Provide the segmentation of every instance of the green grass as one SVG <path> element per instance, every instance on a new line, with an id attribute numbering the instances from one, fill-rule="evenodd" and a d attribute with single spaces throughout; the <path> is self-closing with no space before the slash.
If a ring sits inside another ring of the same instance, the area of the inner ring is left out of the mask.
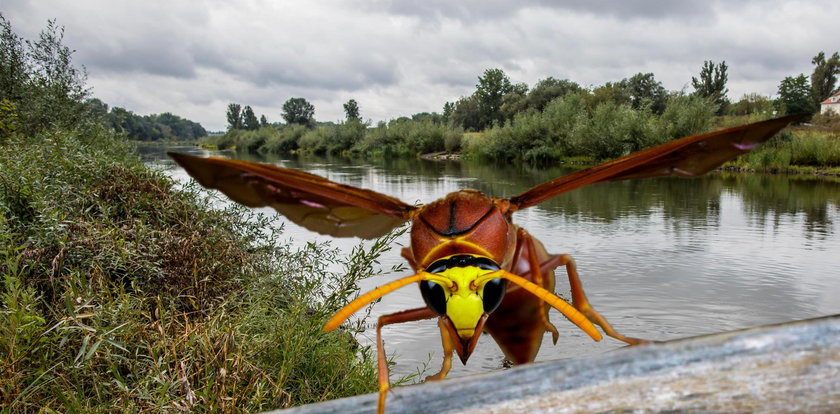
<path id="1" fill-rule="evenodd" d="M 811 127 L 798 127 L 790 131 L 784 131 L 756 150 L 726 164 L 724 168 L 764 172 L 783 173 L 820 174 L 837 175 L 840 171 L 840 133 L 822 130 Z"/>
<path id="2" fill-rule="evenodd" d="M 368 348 L 360 348 L 353 338 L 354 327 L 328 333 L 320 331 L 325 320 L 357 293 L 357 281 L 377 272 L 375 259 L 391 245 L 394 234 L 337 262 L 343 270 L 331 273 L 337 253 L 327 245 L 311 244 L 298 251 L 278 242 L 281 225 L 242 207 L 212 208 L 220 203 L 191 186 L 181 188 L 159 172 L 148 170 L 115 136 L 96 128 L 84 132 L 54 131 L 35 137 L 13 137 L 0 147 L 0 379 L 0 408 L 5 412 L 256 412 L 375 391 L 375 368 Z"/>

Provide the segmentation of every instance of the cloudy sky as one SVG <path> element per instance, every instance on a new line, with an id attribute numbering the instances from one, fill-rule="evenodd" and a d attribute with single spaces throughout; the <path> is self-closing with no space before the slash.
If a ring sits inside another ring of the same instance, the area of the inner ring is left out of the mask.
<path id="1" fill-rule="evenodd" d="M 837 34 L 840 1 L 591 0 L 585 1 L 418 0 L 276 1 L 268 0 L 228 1 L 0 0 L 0 10 L 18 34 L 32 40 L 52 17 L 66 29 L 65 44 L 76 50 L 74 62 L 86 67 L 94 95 L 113 106 L 121 106 L 140 114 L 171 112 L 201 123 L 208 130 L 224 130 L 226 104 L 233 102 L 249 105 L 272 121 L 280 121 L 281 104 L 291 97 L 302 97 L 314 103 L 319 121 L 338 121 L 344 117 L 342 104 L 351 98 L 359 101 L 362 117 L 376 122 L 419 112 L 441 111 L 443 103 L 473 93 L 478 76 L 487 68 L 502 68 L 513 81 L 532 85 L 545 77 L 567 78 L 589 87 L 619 80 L 640 72 L 653 72 L 668 90 L 693 90 L 689 84 L 705 60 L 726 61 L 729 67 L 729 97 L 734 100 L 751 91 L 773 96 L 783 77 L 812 72 L 811 58 L 821 50 L 829 54 L 840 49 L 840 38 Z"/>

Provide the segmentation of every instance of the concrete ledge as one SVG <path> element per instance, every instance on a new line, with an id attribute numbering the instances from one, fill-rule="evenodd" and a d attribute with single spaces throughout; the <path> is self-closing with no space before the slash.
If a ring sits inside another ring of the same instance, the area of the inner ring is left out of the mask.
<path id="1" fill-rule="evenodd" d="M 392 413 L 514 413 L 669 412 L 738 413 L 768 412 L 779 413 L 840 413 L 840 315 L 628 348 L 590 358 L 532 364 L 497 372 L 456 379 L 395 388 L 388 395 L 386 411 Z M 284 414 L 303 413 L 374 413 L 376 409 L 376 393 L 281 410 Z"/>

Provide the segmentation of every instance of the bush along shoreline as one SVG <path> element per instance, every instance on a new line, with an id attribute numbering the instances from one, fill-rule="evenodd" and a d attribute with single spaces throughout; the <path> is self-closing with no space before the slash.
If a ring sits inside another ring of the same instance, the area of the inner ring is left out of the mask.
<path id="1" fill-rule="evenodd" d="M 16 74 L 0 84 L 0 379 L 0 412 L 257 412 L 375 391 L 375 368 L 370 349 L 358 346 L 353 336 L 363 326 L 349 324 L 340 332 L 323 333 L 321 326 L 336 310 L 358 294 L 357 281 L 378 272 L 376 258 L 390 247 L 397 232 L 342 257 L 327 244 L 309 244 L 298 251 L 278 241 L 283 226 L 242 206 L 225 204 L 192 185 L 178 186 L 163 173 L 142 164 L 123 134 L 114 132 L 90 106 L 83 72 L 69 64 L 72 51 L 61 43 L 63 31 L 51 21 L 36 42 L 24 42 L 0 14 L 4 52 L 17 60 L 1 60 L 3 72 Z"/>
<path id="2" fill-rule="evenodd" d="M 661 114 L 646 106 L 635 108 L 628 104 L 617 104 L 611 101 L 592 103 L 587 91 L 568 93 L 549 101 L 540 112 L 534 109 L 521 111 L 505 122 L 494 124 L 480 132 L 467 132 L 432 116 L 405 117 L 371 127 L 358 120 L 352 120 L 338 124 L 311 126 L 293 124 L 264 126 L 255 130 L 236 129 L 200 140 L 199 145 L 217 149 L 233 149 L 239 152 L 267 155 L 296 153 L 361 158 L 417 157 L 433 160 L 471 159 L 489 162 L 506 162 L 510 163 L 592 165 L 675 139 L 772 118 L 772 111 L 749 115 L 715 116 L 716 104 L 712 100 L 695 95 L 671 94 Z M 810 123 L 789 128 L 758 150 L 723 167 L 733 171 L 754 171 L 774 173 L 816 173 L 837 175 L 840 170 L 840 116 L 816 114 Z"/>
<path id="3" fill-rule="evenodd" d="M 368 249 L 357 248 L 348 258 L 338 259 L 342 272 L 329 272 L 337 254 L 327 245 L 311 244 L 298 252 L 278 242 L 278 224 L 235 204 L 221 210 L 211 207 L 218 203 L 191 186 L 181 189 L 160 172 L 149 170 L 107 133 L 55 131 L 2 147 L 0 193 L 0 268 L 1 280 L 0 345 L 0 404 L 11 412 L 46 410 L 65 412 L 193 410 L 229 412 L 253 412 L 372 392 L 376 383 L 369 349 L 360 349 L 350 334 L 322 333 L 321 326 L 339 306 L 357 294 L 357 281 L 376 272 L 373 261 L 392 244 L 394 235 L 382 239 Z"/>
<path id="4" fill-rule="evenodd" d="M 574 130 L 582 131 L 588 128 L 594 131 L 583 133 L 590 135 L 599 134 L 596 130 L 603 129 L 608 132 L 600 135 L 611 139 L 602 140 L 600 144 L 577 137 L 547 132 L 540 125 L 547 117 L 521 116 L 523 122 L 507 124 L 503 127 L 495 127 L 483 132 L 459 133 L 459 150 L 449 151 L 433 146 L 429 152 L 407 150 L 397 134 L 391 138 L 391 144 L 365 150 L 333 151 L 326 150 L 312 151 L 283 140 L 284 132 L 273 127 L 251 132 L 238 132 L 202 140 L 198 145 L 210 149 L 231 150 L 264 156 L 283 154 L 310 154 L 353 158 L 414 157 L 434 161 L 449 161 L 467 159 L 485 162 L 525 163 L 538 166 L 563 164 L 583 168 L 626 154 L 631 151 L 686 136 L 764 120 L 770 116 L 713 117 L 701 122 L 692 124 L 675 122 L 653 117 L 647 120 L 642 128 L 613 119 L 596 126 L 593 119 L 580 117 Z M 815 115 L 811 123 L 790 127 L 748 154 L 725 164 L 720 169 L 737 172 L 786 173 L 840 176 L 840 116 Z M 250 138 L 260 134 L 274 138 L 256 140 L 267 144 L 250 144 Z M 626 135 L 617 134 L 622 130 L 629 131 Z M 590 155 L 599 152 L 602 158 Z M 620 136 L 636 137 L 622 140 Z M 326 136 L 333 132 L 318 132 Z M 394 151 L 397 146 L 404 149 Z M 642 132 L 634 135 L 633 130 Z M 319 127 L 326 130 L 331 127 Z"/>

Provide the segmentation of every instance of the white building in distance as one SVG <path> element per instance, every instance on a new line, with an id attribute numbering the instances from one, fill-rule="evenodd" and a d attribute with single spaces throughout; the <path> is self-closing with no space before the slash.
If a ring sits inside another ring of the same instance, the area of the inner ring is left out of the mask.
<path id="1" fill-rule="evenodd" d="M 832 111 L 835 114 L 840 115 L 840 91 L 838 91 L 832 95 L 825 100 L 820 103 L 821 107 L 821 114 L 827 114 Z"/>

